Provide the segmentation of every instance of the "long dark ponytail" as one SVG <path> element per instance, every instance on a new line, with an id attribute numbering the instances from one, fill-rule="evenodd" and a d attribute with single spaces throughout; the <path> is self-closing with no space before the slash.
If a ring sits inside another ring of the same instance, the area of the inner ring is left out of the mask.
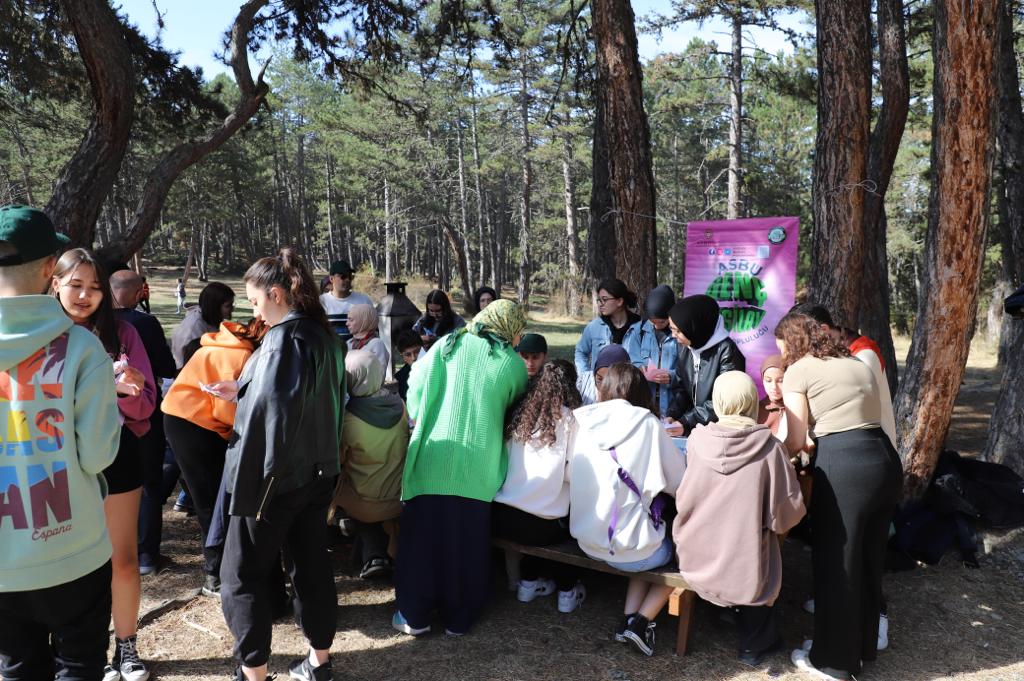
<path id="1" fill-rule="evenodd" d="M 313 319 L 329 332 L 334 334 L 319 300 L 319 289 L 306 263 L 293 248 L 286 247 L 281 249 L 277 256 L 263 258 L 251 265 L 244 275 L 244 282 L 267 291 L 274 286 L 280 287 L 285 293 L 287 305 L 298 312 Z"/>

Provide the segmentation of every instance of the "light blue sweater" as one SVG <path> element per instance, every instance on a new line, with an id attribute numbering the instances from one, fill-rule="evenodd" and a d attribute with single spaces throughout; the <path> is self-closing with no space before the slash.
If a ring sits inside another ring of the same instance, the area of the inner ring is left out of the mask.
<path id="1" fill-rule="evenodd" d="M 112 362 L 97 337 L 85 329 L 72 324 L 54 297 L 38 296 L 0 297 L 0 463 L 0 592 L 36 590 L 70 582 L 98 569 L 110 559 L 112 551 L 105 524 L 103 501 L 106 489 L 101 472 L 115 460 L 120 432 Z"/>

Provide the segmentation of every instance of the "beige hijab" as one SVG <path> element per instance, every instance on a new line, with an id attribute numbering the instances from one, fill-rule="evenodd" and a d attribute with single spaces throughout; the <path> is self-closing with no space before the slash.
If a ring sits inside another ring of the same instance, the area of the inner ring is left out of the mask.
<path id="1" fill-rule="evenodd" d="M 364 338 L 369 334 L 378 330 L 379 318 L 376 310 L 372 305 L 364 304 L 357 304 L 350 307 L 348 313 L 347 326 L 349 331 L 353 337 L 360 340 Z"/>
<path id="2" fill-rule="evenodd" d="M 759 406 L 759 399 L 757 390 L 753 381 L 745 372 L 735 371 L 729 371 L 718 376 L 713 386 L 712 397 L 713 406 L 720 425 L 734 429 L 742 429 L 751 427 L 755 425 Z"/>

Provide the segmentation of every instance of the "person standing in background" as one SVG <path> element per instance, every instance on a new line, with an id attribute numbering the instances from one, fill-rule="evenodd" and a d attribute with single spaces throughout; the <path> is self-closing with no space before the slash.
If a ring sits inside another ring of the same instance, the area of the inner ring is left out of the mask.
<path id="1" fill-rule="evenodd" d="M 140 507 L 138 549 L 140 574 L 147 575 L 156 572 L 159 566 L 162 535 L 162 507 L 166 500 L 163 475 L 166 442 L 160 405 L 162 400 L 161 378 L 172 379 L 178 372 L 162 326 L 156 317 L 136 309 L 141 299 L 144 281 L 140 275 L 129 269 L 121 269 L 109 276 L 115 317 L 133 326 L 141 338 L 156 380 L 156 406 L 150 420 L 150 430 L 140 440 L 143 480 L 143 491 Z"/>
<path id="2" fill-rule="evenodd" d="M 354 268 L 345 260 L 339 260 L 332 263 L 329 270 L 331 289 L 319 296 L 320 302 L 335 333 L 345 342 L 352 336 L 347 326 L 349 311 L 352 305 L 363 304 L 373 306 L 372 300 L 365 294 L 353 291 Z"/>

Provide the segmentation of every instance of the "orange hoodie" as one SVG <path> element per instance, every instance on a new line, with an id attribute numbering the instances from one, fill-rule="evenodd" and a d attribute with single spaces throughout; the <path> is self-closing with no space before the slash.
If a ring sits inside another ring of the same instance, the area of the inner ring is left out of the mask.
<path id="1" fill-rule="evenodd" d="M 200 341 L 201 346 L 192 357 L 182 368 L 163 400 L 162 411 L 166 414 L 181 418 L 205 429 L 215 431 L 227 441 L 232 429 L 237 405 L 204 392 L 199 387 L 200 383 L 207 384 L 223 380 L 237 380 L 246 362 L 254 351 L 253 342 L 238 338 L 232 331 L 242 331 L 242 325 L 229 321 L 224 321 L 218 332 L 204 334 Z"/>

